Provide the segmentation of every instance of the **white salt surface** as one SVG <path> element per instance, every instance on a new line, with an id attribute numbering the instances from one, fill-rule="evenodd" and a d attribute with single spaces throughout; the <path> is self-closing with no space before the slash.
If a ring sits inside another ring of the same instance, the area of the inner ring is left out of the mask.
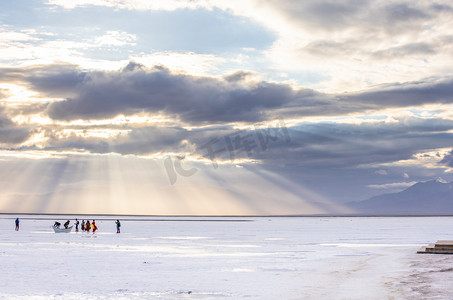
<path id="1" fill-rule="evenodd" d="M 115 234 L 114 221 L 96 217 L 99 230 L 96 234 L 86 233 L 55 234 L 50 227 L 55 220 L 64 222 L 68 217 L 56 216 L 46 220 L 50 216 L 21 216 L 21 230 L 14 232 L 14 216 L 0 215 L 0 298 L 7 299 L 244 299 L 453 299 L 453 256 L 441 255 L 415 254 L 420 246 L 440 240 L 453 240 L 453 217 L 358 218 L 169 218 L 122 218 L 122 234 Z"/>

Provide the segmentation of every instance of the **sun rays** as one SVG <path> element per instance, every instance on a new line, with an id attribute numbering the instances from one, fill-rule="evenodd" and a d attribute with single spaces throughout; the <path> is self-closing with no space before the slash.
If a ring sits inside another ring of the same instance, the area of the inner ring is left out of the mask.
<path id="1" fill-rule="evenodd" d="M 16 159 L 7 163 L 2 161 L 11 177 L 9 184 L 4 181 L 1 212 L 74 213 L 120 214 L 181 215 L 240 215 L 299 214 L 328 214 L 325 203 L 321 206 L 317 202 L 326 200 L 307 189 L 299 187 L 295 190 L 295 185 L 271 172 L 254 168 L 238 168 L 233 165 L 221 165 L 216 169 L 202 162 L 187 162 L 187 167 L 194 167 L 198 169 L 197 173 L 190 177 L 179 176 L 176 185 L 169 184 L 162 159 L 144 159 L 131 156 L 123 156 L 115 154 L 45 159 Z"/>

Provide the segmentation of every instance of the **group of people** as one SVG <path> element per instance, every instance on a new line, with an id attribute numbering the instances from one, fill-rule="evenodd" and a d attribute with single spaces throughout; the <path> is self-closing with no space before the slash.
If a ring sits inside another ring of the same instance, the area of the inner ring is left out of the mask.
<path id="1" fill-rule="evenodd" d="M 95 220 L 94 219 L 91 223 L 88 219 L 85 223 L 85 219 L 80 223 L 78 219 L 75 219 L 75 224 L 74 222 L 76 232 L 79 232 L 79 225 L 81 225 L 81 230 L 86 232 L 90 232 L 91 230 L 94 234 L 98 229 L 96 225 Z M 119 220 L 116 220 L 115 223 L 117 229 L 116 233 L 120 233 L 120 230 L 121 224 Z M 16 218 L 15 223 L 15 230 L 18 231 L 19 229 L 19 218 Z M 69 229 L 70 222 L 68 219 L 63 225 L 65 229 Z M 60 222 L 56 221 L 55 222 L 53 226 L 57 228 L 60 228 L 61 224 Z"/>
<path id="2" fill-rule="evenodd" d="M 85 223 L 85 219 L 80 223 L 78 219 L 75 219 L 75 224 L 74 222 L 75 228 L 75 232 L 79 232 L 79 225 L 81 225 L 81 231 L 90 232 L 91 230 L 93 234 L 94 233 L 98 230 L 94 219 L 91 223 L 88 219 Z M 120 230 L 121 224 L 119 220 L 116 220 L 115 222 L 117 229 L 117 233 L 120 233 Z M 67 229 L 70 223 L 69 219 L 68 221 L 65 222 L 64 227 Z M 58 227 L 62 224 L 56 221 L 54 226 Z"/>
<path id="3" fill-rule="evenodd" d="M 81 230 L 86 232 L 90 232 L 90 230 L 94 233 L 96 232 L 98 228 L 96 225 L 96 224 L 94 219 L 90 224 L 90 222 L 88 219 L 85 223 L 85 220 L 82 220 L 81 224 L 76 218 L 75 227 L 75 231 L 78 232 L 79 230 L 78 226 L 81 225 Z"/>

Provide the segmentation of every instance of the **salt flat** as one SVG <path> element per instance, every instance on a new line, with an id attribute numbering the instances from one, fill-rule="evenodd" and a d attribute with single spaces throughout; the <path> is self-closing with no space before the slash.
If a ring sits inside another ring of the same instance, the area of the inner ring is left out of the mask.
<path id="1" fill-rule="evenodd" d="M 380 218 L 350 217 L 222 217 L 201 218 L 163 217 L 122 217 L 122 234 L 115 234 L 114 217 L 94 217 L 99 230 L 96 234 L 86 233 L 55 234 L 50 227 L 54 220 L 65 221 L 67 216 L 21 216 L 21 230 L 14 232 L 14 215 L 0 215 L 0 298 L 5 299 L 229 299 L 332 299 L 445 299 L 453 297 L 451 282 L 453 278 L 453 256 L 415 254 L 419 247 L 440 240 L 453 240 L 453 217 L 386 217 Z"/>

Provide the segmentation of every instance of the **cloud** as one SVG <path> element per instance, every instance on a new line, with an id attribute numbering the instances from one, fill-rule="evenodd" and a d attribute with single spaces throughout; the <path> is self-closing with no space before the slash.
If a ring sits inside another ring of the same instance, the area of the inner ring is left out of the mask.
<path id="1" fill-rule="evenodd" d="M 256 75 L 255 73 L 243 71 L 237 71 L 233 73 L 228 75 L 224 75 L 224 79 L 229 82 L 238 82 L 245 81 L 249 79 L 253 79 Z"/>
<path id="2" fill-rule="evenodd" d="M 357 93 L 327 94 L 308 89 L 295 89 L 289 85 L 253 80 L 248 72 L 238 72 L 226 77 L 195 76 L 173 72 L 162 66 L 147 68 L 140 64 L 132 62 L 119 71 L 84 71 L 73 65 L 36 66 L 23 68 L 0 68 L 0 80 L 24 85 L 38 93 L 51 97 L 59 97 L 65 100 L 51 102 L 41 105 L 17 107 L 8 111 L 17 114 L 47 114 L 56 123 L 39 126 L 41 139 L 28 141 L 24 150 L 70 151 L 74 149 L 94 153 L 117 153 L 125 155 L 153 155 L 169 153 L 191 153 L 197 157 L 206 156 L 206 150 L 199 147 L 216 139 L 220 142 L 214 146 L 224 150 L 215 157 L 233 163 L 225 138 L 229 135 L 234 141 L 237 125 L 250 126 L 279 118 L 299 120 L 290 124 L 287 129 L 291 138 L 289 142 L 281 139 L 265 150 L 261 147 L 256 130 L 248 129 L 240 134 L 253 136 L 255 147 L 250 151 L 236 151 L 236 159 L 252 159 L 266 165 L 281 165 L 305 168 L 349 168 L 364 165 L 376 165 L 412 159 L 414 155 L 434 149 L 451 147 L 453 120 L 432 115 L 425 117 L 417 117 L 413 114 L 394 115 L 390 121 L 384 118 L 368 122 L 342 122 L 346 113 L 362 114 L 365 121 L 369 110 L 377 111 L 394 107 L 403 108 L 435 103 L 448 104 L 452 102 L 452 80 L 427 79 L 423 81 L 378 86 L 373 89 Z M 165 123 L 109 124 L 109 120 L 119 115 L 132 117 L 137 114 L 163 117 L 172 121 Z M 330 115 L 339 117 L 312 121 L 303 117 L 324 116 Z M 80 124 L 65 121 L 82 120 Z M 103 121 L 98 123 L 89 120 Z"/>
<path id="3" fill-rule="evenodd" d="M 218 66 L 226 62 L 226 59 L 212 54 L 200 54 L 192 52 L 181 52 L 165 51 L 163 52 L 155 52 L 148 54 L 134 55 L 130 58 L 135 62 L 148 66 L 159 65 L 164 65 L 168 68 L 175 71 L 182 71 L 197 76 L 206 75 L 213 71 L 217 70 Z"/>
<path id="4" fill-rule="evenodd" d="M 173 72 L 162 66 L 155 66 L 150 69 L 132 62 L 120 71 L 83 71 L 74 65 L 62 64 L 16 68 L 0 68 L 0 81 L 20 83 L 44 96 L 61 98 L 65 100 L 50 103 L 47 110 L 48 115 L 55 120 L 98 119 L 112 118 L 120 114 L 129 115 L 139 113 L 144 111 L 151 114 L 163 114 L 190 124 L 242 122 L 258 122 L 281 116 L 285 118 L 339 115 L 391 108 L 411 107 L 428 104 L 452 104 L 453 79 L 448 78 L 442 79 L 428 78 L 423 81 L 381 85 L 369 90 L 354 93 L 328 94 L 309 89 L 295 89 L 287 84 L 250 80 L 249 73 L 239 72 L 224 78 L 195 76 Z"/>
<path id="5" fill-rule="evenodd" d="M 451 36 L 452 16 L 451 8 L 446 1 L 436 8 L 428 1 L 413 2 L 405 1 L 388 1 L 384 2 L 362 1 L 344 1 L 340 3 L 331 1 L 265 1 L 261 2 L 273 12 L 272 23 L 266 23 L 266 18 L 257 18 L 270 27 L 274 25 L 280 34 L 278 39 L 266 53 L 269 60 L 282 71 L 307 72 L 322 75 L 315 83 L 296 77 L 301 85 L 306 85 L 319 90 L 335 92 L 356 91 L 378 84 L 400 81 L 415 81 L 427 76 L 443 76 L 453 61 L 452 44 L 448 37 Z"/>
<path id="6" fill-rule="evenodd" d="M 384 184 L 374 185 L 368 185 L 369 188 L 376 189 L 383 189 L 387 190 L 388 189 L 392 190 L 397 189 L 404 189 L 409 187 L 417 183 L 416 181 L 411 181 L 413 182 L 400 182 Z"/>
<path id="7" fill-rule="evenodd" d="M 436 50 L 434 49 L 435 45 L 423 42 L 417 42 L 389 48 L 372 52 L 372 55 L 377 58 L 394 59 L 398 59 L 402 57 L 415 56 L 419 55 L 423 57 L 428 55 L 435 54 Z"/>
<path id="8" fill-rule="evenodd" d="M 39 65 L 17 68 L 0 68 L 0 82 L 25 84 L 29 88 L 38 91 L 42 96 L 61 97 L 70 97 L 74 93 L 76 88 L 83 80 L 86 73 L 71 64 L 61 63 L 62 64 Z"/>
<path id="9" fill-rule="evenodd" d="M 70 91 L 74 90 L 76 95 L 60 102 L 55 102 L 50 104 L 48 111 L 50 117 L 57 120 L 93 119 L 111 118 L 119 114 L 131 114 L 143 111 L 155 114 L 164 114 L 178 118 L 185 122 L 194 123 L 212 122 L 216 123 L 242 121 L 254 122 L 266 119 L 268 114 L 272 109 L 284 106 L 288 102 L 292 100 L 294 92 L 289 85 L 260 82 L 251 86 L 241 85 L 210 77 L 198 77 L 182 74 L 175 74 L 163 67 L 157 66 L 152 69 L 147 69 L 132 63 L 134 69 L 128 66 L 120 72 L 91 72 L 86 74 L 75 71 L 62 78 L 68 79 L 67 85 Z M 53 92 L 55 88 L 46 86 L 46 81 L 52 81 L 56 74 L 49 74 L 38 78 L 34 77 L 29 80 L 33 88 L 45 92 Z"/>
<path id="10" fill-rule="evenodd" d="M 382 107 L 397 107 L 414 106 L 431 103 L 451 103 L 453 99 L 450 94 L 453 90 L 453 78 L 443 79 L 429 78 L 424 80 L 413 82 L 388 84 L 382 85 L 370 90 L 359 93 L 347 95 L 346 98 L 352 102 L 369 103 L 374 105 L 378 105 Z"/>
<path id="11" fill-rule="evenodd" d="M 170 11 L 183 8 L 191 8 L 193 9 L 209 5 L 209 1 L 182 1 L 178 0 L 158 1 L 153 0 L 149 1 L 141 0 L 128 0 L 124 1 L 108 0 L 75 0 L 70 2 L 59 0 L 48 0 L 46 4 L 60 6 L 67 9 L 72 9 L 81 6 L 99 6 L 114 7 L 122 9 L 141 10 L 166 10 Z"/>
<path id="12" fill-rule="evenodd" d="M 439 164 L 448 166 L 449 167 L 453 167 L 453 149 L 449 154 L 445 155 L 441 161 L 440 160 Z"/>
<path id="13" fill-rule="evenodd" d="M 286 147 L 284 156 L 286 161 L 292 164 L 325 168 L 335 167 L 348 167 L 357 166 L 363 163 L 377 163 L 392 162 L 410 158 L 415 154 L 428 149 L 446 147 L 451 146 L 452 134 L 439 133 L 439 128 L 431 125 L 429 120 L 418 126 L 418 130 L 414 131 L 412 125 L 421 121 L 413 119 L 396 124 L 387 124 L 383 122 L 376 124 L 361 125 L 345 124 L 307 124 L 290 128 L 291 145 L 280 144 L 282 148 Z M 450 120 L 444 129 L 446 131 L 452 128 L 453 124 Z"/>
<path id="14" fill-rule="evenodd" d="M 30 114 L 31 115 L 36 114 L 34 115 L 39 115 L 45 111 L 48 105 L 47 101 L 43 103 L 41 102 L 26 102 L 22 103 L 19 103 L 13 106 L 9 106 L 5 107 L 5 111 L 6 109 L 13 120 L 16 117 L 23 118 L 28 118 Z M 23 122 L 24 123 L 29 123 L 28 120 Z"/>
<path id="15" fill-rule="evenodd" d="M 373 28 L 373 34 L 379 36 L 383 32 L 389 35 L 395 35 L 404 34 L 408 31 L 416 31 L 424 28 L 422 27 L 424 22 L 433 22 L 438 15 L 439 11 L 446 12 L 446 7 L 441 9 L 432 7 L 429 2 L 421 2 L 417 3 L 406 1 L 387 1 L 384 3 L 380 2 L 351 0 L 339 2 L 335 1 L 310 1 L 296 2 L 288 0 L 280 1 L 273 0 L 264 2 L 262 4 L 272 7 L 275 11 L 289 19 L 292 23 L 308 31 L 314 31 L 318 33 L 335 32 L 345 33 L 349 30 L 353 30 L 356 33 L 361 32 L 363 33 Z"/>
<path id="16" fill-rule="evenodd" d="M 380 169 L 381 170 L 377 170 L 375 173 L 375 174 L 382 175 L 388 175 L 388 172 L 386 170 Z"/>
<path id="17" fill-rule="evenodd" d="M 117 69 L 126 62 L 131 49 L 135 48 L 137 36 L 122 30 L 103 30 L 95 25 L 85 29 L 78 24 L 74 33 L 68 34 L 74 27 L 70 26 L 72 18 L 67 15 L 60 20 L 54 18 L 55 13 L 40 7 L 43 17 L 50 20 L 45 29 L 32 18 L 19 27 L 11 25 L 0 27 L 3 32 L 0 38 L 0 64 L 4 66 L 29 66 L 39 64 L 51 64 L 57 62 L 74 63 L 90 69 L 99 68 L 104 70 Z M 122 56 L 126 61 L 117 60 Z M 28 29 L 23 29 L 26 25 L 30 25 Z M 111 55 L 114 49 L 115 55 Z M 37 26 L 39 29 L 32 28 Z"/>
<path id="18" fill-rule="evenodd" d="M 453 63 L 451 32 L 453 12 L 449 1 L 438 1 L 434 4 L 427 1 L 416 2 L 397 0 L 382 2 L 349 0 L 345 1 L 268 1 L 254 0 L 245 2 L 208 0 L 204 1 L 159 1 L 125 0 L 120 1 L 98 0 L 63 1 L 53 0 L 48 2 L 46 14 L 52 22 L 48 25 L 55 27 L 60 24 L 69 30 L 80 25 L 72 21 L 71 13 L 90 14 L 84 19 L 85 31 L 77 33 L 77 40 L 71 40 L 63 33 L 47 38 L 37 33 L 11 31 L 10 38 L 0 49 L 0 56 L 4 62 L 17 61 L 29 63 L 36 61 L 48 63 L 49 58 L 79 64 L 85 68 L 114 69 L 127 60 L 133 60 L 149 65 L 160 62 L 173 69 L 182 69 L 191 74 L 223 75 L 232 72 L 231 66 L 245 66 L 250 70 L 262 73 L 275 80 L 283 81 L 277 74 L 290 73 L 293 81 L 299 85 L 327 92 L 357 91 L 378 84 L 397 81 L 402 82 L 415 81 L 427 76 L 439 76 L 450 70 Z M 244 55 L 243 48 L 256 48 L 241 64 L 235 64 L 232 58 Z M 118 17 L 123 25 L 112 30 L 102 27 L 113 17 Z M 61 15 L 70 17 L 61 20 L 55 17 L 57 11 Z M 142 29 L 147 28 L 161 28 L 150 33 Z M 130 23 L 131 15 L 138 18 Z M 146 27 L 133 25 L 146 23 Z M 88 23 L 95 19 L 97 23 Z"/>
<path id="19" fill-rule="evenodd" d="M 339 202 L 366 198 L 377 194 L 407 187 L 409 175 L 412 182 L 443 175 L 452 177 L 453 87 L 453 39 L 451 34 L 453 10 L 449 1 L 421 1 L 391 0 L 383 2 L 350 0 L 343 1 L 235 0 L 156 1 L 136 0 L 49 0 L 44 7 L 39 3 L 25 5 L 13 11 L 7 6 L 0 44 L 0 97 L 6 107 L 0 109 L 0 160 L 7 170 L 19 170 L 13 165 L 32 158 L 42 158 L 41 165 L 53 175 L 48 185 L 55 189 L 61 174 L 70 177 L 74 169 L 49 171 L 48 161 L 80 161 L 80 180 L 97 170 L 104 170 L 112 176 L 93 176 L 93 185 L 108 183 L 108 178 L 150 179 L 145 175 L 150 169 L 161 177 L 162 184 L 168 184 L 162 157 L 185 157 L 184 166 L 201 170 L 191 178 L 180 178 L 206 186 L 213 183 L 228 193 L 237 193 L 236 181 L 249 191 L 254 182 L 237 176 L 224 177 L 233 169 L 265 180 L 295 194 L 300 200 L 304 186 Z M 286 121 L 286 129 L 268 127 L 280 120 Z M 42 178 L 41 169 L 33 168 L 32 178 Z M 109 168 L 121 161 L 125 163 L 113 173 Z M 222 164 L 222 168 L 212 169 L 212 159 Z M 224 184 L 234 177 L 236 186 Z M 213 153 L 208 153 L 208 145 L 213 146 Z"/>
<path id="20" fill-rule="evenodd" d="M 14 123 L 5 115 L 3 107 L 0 107 L 0 145 L 5 146 L 12 146 L 17 145 L 27 140 L 31 133 L 30 129 L 26 127 L 19 127 Z"/>
<path id="21" fill-rule="evenodd" d="M 69 151 L 74 150 L 95 153 L 116 153 L 124 155 L 142 155 L 161 156 L 167 153 L 172 154 L 183 153 L 197 159 L 225 161 L 231 164 L 237 164 L 239 160 L 252 160 L 267 166 L 283 166 L 295 168 L 324 170 L 357 168 L 361 165 L 370 165 L 370 169 L 376 165 L 411 159 L 416 155 L 435 148 L 443 148 L 451 146 L 452 135 L 446 132 L 453 129 L 453 121 L 444 121 L 443 125 L 430 126 L 430 120 L 421 120 L 417 118 L 405 118 L 392 123 L 381 122 L 366 124 L 317 123 L 305 123 L 289 127 L 277 120 L 266 125 L 255 124 L 254 129 L 237 130 L 233 125 L 208 126 L 190 129 L 174 126 L 146 126 L 131 128 L 124 126 L 86 126 L 66 128 L 55 125 L 42 126 L 44 140 L 37 144 L 30 144 L 20 150 Z M 387 171 L 381 170 L 375 174 L 386 175 Z"/>
<path id="22" fill-rule="evenodd" d="M 7 97 L 9 93 L 8 92 L 8 91 L 4 89 L 0 89 L 0 99 L 5 98 Z"/>
<path id="23" fill-rule="evenodd" d="M 358 5 L 357 1 L 344 1 L 340 3 L 333 1 L 306 1 L 302 2 L 286 1 L 269 1 L 268 4 L 287 17 L 294 23 L 309 27 L 315 30 L 323 29 L 326 30 L 334 30 L 334 31 L 347 26 L 354 22 L 360 15 L 360 9 L 364 5 Z"/>
<path id="24" fill-rule="evenodd" d="M 127 33 L 128 32 L 114 31 L 110 30 L 105 33 L 105 34 L 94 39 L 93 44 L 99 47 L 101 46 L 101 47 L 105 46 L 109 47 L 116 46 L 133 45 L 137 38 L 136 35 Z"/>

